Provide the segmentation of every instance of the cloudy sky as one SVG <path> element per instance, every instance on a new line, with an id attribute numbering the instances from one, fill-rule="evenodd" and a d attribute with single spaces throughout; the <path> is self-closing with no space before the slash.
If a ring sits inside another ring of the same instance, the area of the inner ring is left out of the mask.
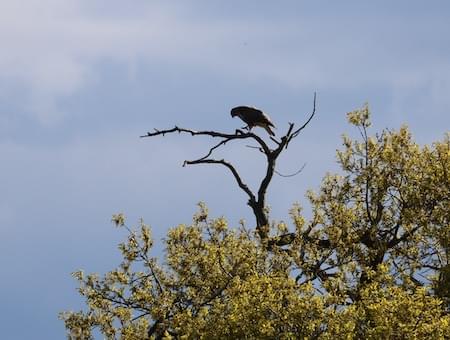
<path id="1" fill-rule="evenodd" d="M 238 190 L 231 175 L 219 167 L 199 166 L 181 167 L 183 160 L 202 156 L 212 144 L 209 139 L 175 135 L 142 140 L 137 137 L 149 130 L 177 125 L 197 129 L 212 129 L 230 132 L 243 125 L 229 116 L 230 107 L 243 104 L 257 106 L 267 111 L 277 126 L 277 133 L 284 133 L 289 122 L 303 123 L 311 110 L 314 90 L 318 93 L 317 116 L 281 158 L 278 170 L 284 173 L 294 172 L 306 162 L 303 173 L 293 178 L 275 177 L 267 195 L 274 220 L 285 219 L 293 202 L 303 202 L 307 188 L 317 188 L 326 171 L 336 171 L 334 154 L 343 132 L 354 133 L 345 120 L 345 113 L 369 102 L 373 113 L 374 131 L 407 123 L 421 145 L 441 139 L 450 126 L 450 3 L 444 0 L 424 1 L 202 1 L 2 0 L 0 4 L 0 232 L 0 265 L 2 269 L 0 288 L 2 337 L 6 339 L 63 339 L 65 329 L 56 316 L 61 310 L 78 310 L 83 307 L 70 273 L 80 267 L 89 272 L 106 272 L 119 262 L 116 245 L 124 235 L 110 224 L 111 214 L 120 212 L 126 213 L 130 226 L 142 218 L 152 226 L 155 238 L 160 241 L 169 227 L 190 222 L 198 201 L 206 201 L 213 216 L 226 216 L 234 226 L 241 217 L 253 222 L 244 194 Z M 264 165 L 261 154 L 236 142 L 218 153 L 235 163 L 248 183 L 254 187 L 262 174 Z M 162 247 L 159 241 L 155 253 L 160 254 Z"/>

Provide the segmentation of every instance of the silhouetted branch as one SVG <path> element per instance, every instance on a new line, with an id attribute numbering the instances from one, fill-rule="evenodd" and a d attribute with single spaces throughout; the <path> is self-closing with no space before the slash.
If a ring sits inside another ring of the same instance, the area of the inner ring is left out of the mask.
<path id="1" fill-rule="evenodd" d="M 274 138 L 275 137 L 270 136 L 270 139 L 278 145 L 280 145 L 280 142 Z"/>
<path id="2" fill-rule="evenodd" d="M 167 134 L 176 132 L 181 133 L 187 133 L 191 135 L 191 136 L 204 135 L 210 136 L 216 138 L 223 138 L 227 140 L 227 141 L 237 139 L 246 139 L 251 138 L 258 142 L 265 152 L 270 152 L 270 149 L 267 145 L 262 138 L 250 132 L 245 133 L 240 130 L 236 130 L 234 134 L 230 134 L 214 131 L 197 131 L 190 129 L 180 128 L 176 126 L 171 129 L 162 130 L 154 129 L 154 132 L 149 132 L 145 135 L 140 136 L 140 138 L 152 137 L 160 135 L 164 136 Z"/>
<path id="3" fill-rule="evenodd" d="M 294 173 L 288 175 L 284 175 L 279 172 L 276 169 L 275 172 L 276 174 L 282 177 L 291 177 L 295 176 L 301 172 L 302 172 L 306 165 L 306 163 L 304 163 L 302 167 L 297 171 Z"/>
<path id="4" fill-rule="evenodd" d="M 231 163 L 229 163 L 222 159 L 223 160 L 208 159 L 200 158 L 200 159 L 189 161 L 186 160 L 183 165 L 183 166 L 187 165 L 202 164 L 219 164 L 223 165 L 229 169 L 232 173 L 236 180 L 240 188 L 248 195 L 250 200 L 255 200 L 255 196 L 254 195 L 247 185 L 243 182 L 239 175 L 237 171 Z"/>
<path id="5" fill-rule="evenodd" d="M 208 158 L 211 155 L 213 151 L 222 145 L 225 145 L 229 140 L 230 142 L 230 139 L 226 139 L 220 142 L 210 149 L 208 153 L 203 157 L 198 160 L 203 160 Z"/>
<path id="6" fill-rule="evenodd" d="M 287 234 L 272 240 L 268 240 L 269 234 L 269 220 L 265 208 L 266 207 L 265 198 L 268 187 L 273 177 L 274 173 L 284 177 L 291 177 L 296 175 L 302 171 L 304 166 L 294 174 L 288 175 L 283 175 L 276 171 L 276 162 L 283 149 L 286 149 L 291 140 L 298 136 L 301 131 L 309 124 L 316 112 L 316 93 L 314 93 L 313 111 L 306 122 L 300 128 L 295 129 L 295 123 L 289 123 L 287 133 L 278 140 L 270 135 L 270 140 L 276 144 L 276 148 L 271 149 L 263 139 L 250 131 L 246 132 L 239 129 L 235 130 L 234 134 L 211 131 L 197 131 L 176 126 L 171 129 L 159 130 L 155 129 L 140 138 L 159 136 L 177 132 L 189 134 L 192 136 L 198 136 L 202 135 L 222 139 L 217 144 L 210 148 L 206 155 L 195 160 L 188 160 L 184 161 L 183 166 L 187 165 L 202 164 L 219 164 L 228 168 L 233 175 L 240 189 L 246 193 L 249 198 L 247 204 L 251 207 L 256 218 L 256 227 L 261 239 L 268 241 L 269 249 L 275 245 L 280 246 L 290 244 L 294 238 L 294 234 Z M 259 146 L 247 146 L 257 149 L 266 156 L 266 172 L 260 184 L 256 194 L 246 185 L 233 165 L 223 159 L 214 159 L 210 158 L 214 151 L 220 147 L 233 140 L 243 140 L 246 139 L 253 139 Z"/>
<path id="7" fill-rule="evenodd" d="M 314 116 L 316 111 L 316 92 L 314 93 L 313 106 L 313 110 L 309 118 L 308 119 L 300 128 L 293 132 L 292 137 L 293 138 L 297 137 L 298 134 L 307 126 Z"/>
<path id="8" fill-rule="evenodd" d="M 256 146 L 246 145 L 246 147 L 254 149 L 256 149 L 262 153 L 265 154 L 264 150 L 260 147 Z"/>

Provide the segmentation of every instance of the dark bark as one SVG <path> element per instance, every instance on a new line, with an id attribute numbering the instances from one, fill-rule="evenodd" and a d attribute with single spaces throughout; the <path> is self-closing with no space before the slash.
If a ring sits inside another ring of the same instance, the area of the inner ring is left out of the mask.
<path id="1" fill-rule="evenodd" d="M 256 220 L 256 229 L 262 241 L 267 242 L 268 247 L 288 245 L 294 240 L 295 235 L 291 233 L 286 234 L 279 237 L 270 239 L 269 234 L 269 218 L 266 212 L 266 197 L 267 191 L 276 169 L 276 162 L 282 151 L 286 149 L 291 141 L 309 124 L 316 112 L 316 95 L 314 94 L 313 110 L 307 120 L 303 125 L 296 129 L 294 123 L 289 123 L 287 132 L 278 140 L 273 137 L 269 138 L 275 143 L 276 147 L 272 148 L 259 136 L 251 132 L 245 132 L 241 130 L 236 130 L 233 134 L 214 131 L 197 131 L 190 129 L 180 128 L 176 126 L 172 129 L 160 130 L 154 130 L 154 132 L 149 132 L 145 135 L 141 136 L 143 138 L 147 137 L 164 136 L 170 133 L 187 133 L 193 136 L 208 136 L 221 139 L 218 143 L 209 150 L 205 156 L 194 160 L 185 160 L 183 166 L 187 165 L 202 164 L 217 164 L 222 165 L 229 169 L 236 181 L 240 189 L 245 192 L 248 197 L 247 205 L 251 208 Z M 218 159 L 210 158 L 213 152 L 220 147 L 233 140 L 242 140 L 249 139 L 254 141 L 259 145 L 256 148 L 266 156 L 266 170 L 265 175 L 262 180 L 256 193 L 252 192 L 242 179 L 239 173 L 231 163 L 222 159 Z"/>

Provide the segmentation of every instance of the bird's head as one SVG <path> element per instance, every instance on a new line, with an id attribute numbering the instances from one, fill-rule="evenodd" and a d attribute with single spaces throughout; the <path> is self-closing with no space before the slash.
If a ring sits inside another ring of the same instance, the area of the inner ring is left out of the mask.
<path id="1" fill-rule="evenodd" d="M 238 115 L 238 108 L 233 108 L 231 111 L 231 115 L 233 118 Z"/>

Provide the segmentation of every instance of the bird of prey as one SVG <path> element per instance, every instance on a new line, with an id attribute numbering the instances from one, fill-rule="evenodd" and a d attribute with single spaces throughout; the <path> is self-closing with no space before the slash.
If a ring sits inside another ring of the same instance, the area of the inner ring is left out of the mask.
<path id="1" fill-rule="evenodd" d="M 233 117 L 237 116 L 247 124 L 247 127 L 250 131 L 254 126 L 258 126 L 264 128 L 271 136 L 275 136 L 274 132 L 272 131 L 270 127 L 275 127 L 271 120 L 265 113 L 258 109 L 252 107 L 244 106 L 239 106 L 231 109 L 231 116 Z"/>

